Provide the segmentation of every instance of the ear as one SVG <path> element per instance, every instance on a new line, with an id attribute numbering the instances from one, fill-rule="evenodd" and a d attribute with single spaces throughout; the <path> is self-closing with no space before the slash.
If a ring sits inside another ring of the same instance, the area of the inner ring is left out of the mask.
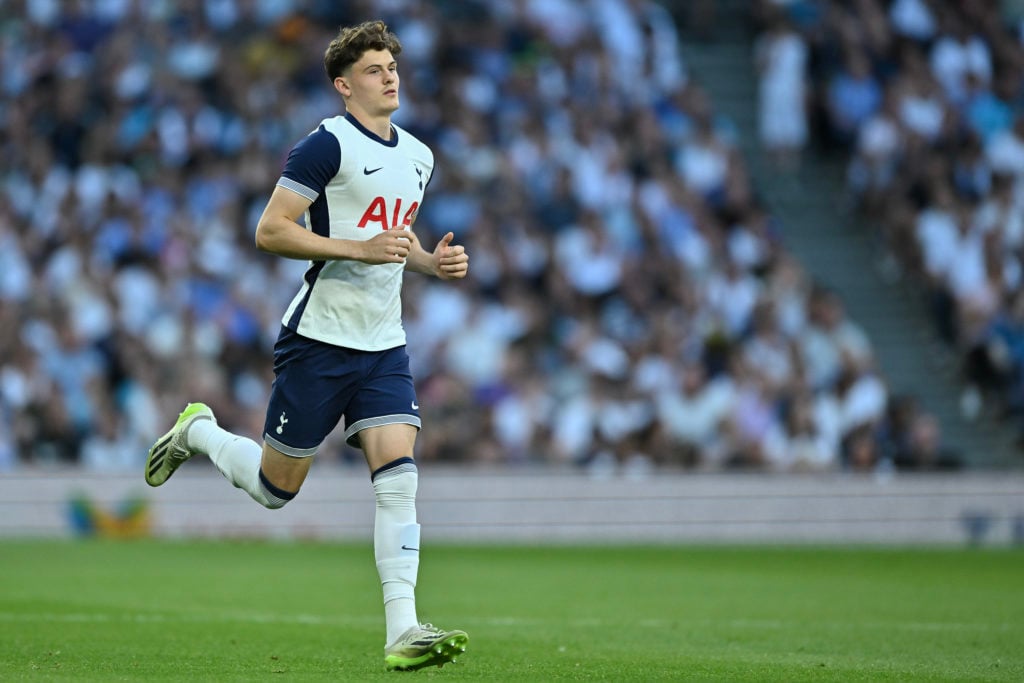
<path id="1" fill-rule="evenodd" d="M 334 80 L 333 84 L 335 88 L 343 97 L 347 97 L 351 96 L 352 92 L 347 79 L 341 76 L 337 76 Z"/>

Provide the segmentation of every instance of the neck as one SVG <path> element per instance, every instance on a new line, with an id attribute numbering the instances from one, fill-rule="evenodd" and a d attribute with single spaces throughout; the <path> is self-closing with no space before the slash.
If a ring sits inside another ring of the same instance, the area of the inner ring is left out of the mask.
<path id="1" fill-rule="evenodd" d="M 347 111 L 363 126 L 368 130 L 384 140 L 390 140 L 392 133 L 391 123 L 389 114 L 377 116 L 372 116 L 357 108 L 352 108 Z"/>

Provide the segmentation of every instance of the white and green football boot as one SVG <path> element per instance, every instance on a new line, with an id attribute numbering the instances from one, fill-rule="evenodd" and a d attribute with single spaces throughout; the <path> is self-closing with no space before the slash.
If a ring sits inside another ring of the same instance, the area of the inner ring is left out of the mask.
<path id="1" fill-rule="evenodd" d="M 385 648 L 385 668 L 389 671 L 411 671 L 430 666 L 440 667 L 447 663 L 456 663 L 456 657 L 465 652 L 468 641 L 468 635 L 460 630 L 445 631 L 434 627 L 430 624 L 422 624 L 408 629 L 391 645 Z"/>
<path id="2" fill-rule="evenodd" d="M 173 427 L 150 448 L 146 464 L 145 479 L 150 486 L 157 487 L 166 482 L 182 463 L 192 457 L 193 453 L 189 449 L 187 443 L 187 431 L 194 422 L 201 419 L 216 421 L 211 409 L 203 403 L 189 403 L 181 413 Z"/>

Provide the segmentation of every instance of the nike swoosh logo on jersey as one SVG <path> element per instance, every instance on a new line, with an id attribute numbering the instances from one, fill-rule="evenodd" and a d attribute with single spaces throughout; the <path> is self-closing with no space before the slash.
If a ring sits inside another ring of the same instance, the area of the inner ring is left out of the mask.
<path id="1" fill-rule="evenodd" d="M 382 169 L 384 167 L 380 167 L 373 169 L 367 169 L 365 166 L 363 170 L 364 175 L 370 175 Z"/>
<path id="2" fill-rule="evenodd" d="M 402 549 L 407 550 L 419 552 L 419 548 L 410 547 L 406 545 L 403 544 L 401 547 Z"/>

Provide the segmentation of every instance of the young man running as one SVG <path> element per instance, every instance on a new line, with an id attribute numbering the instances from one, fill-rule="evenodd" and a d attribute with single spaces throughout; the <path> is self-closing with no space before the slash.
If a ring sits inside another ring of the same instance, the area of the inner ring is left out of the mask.
<path id="1" fill-rule="evenodd" d="M 144 478 L 152 486 L 161 486 L 183 462 L 198 453 L 207 455 L 228 480 L 268 508 L 280 508 L 297 495 L 319 445 L 344 417 L 346 441 L 364 452 L 376 498 L 374 537 L 375 558 L 383 590 L 386 624 L 385 666 L 389 670 L 411 670 L 452 662 L 465 648 L 469 636 L 461 630 L 446 631 L 418 622 L 414 598 L 420 547 L 415 505 L 418 477 L 413 452 L 420 420 L 402 324 L 400 294 L 404 270 L 451 280 L 466 277 L 469 257 L 448 232 L 429 253 L 410 230 L 434 166 L 430 148 L 390 121 L 399 104 L 398 39 L 380 20 L 342 29 L 325 51 L 325 71 L 345 103 L 346 115 L 327 119 L 293 148 L 258 225 L 255 242 L 260 249 L 285 257 L 311 261 L 300 289 L 285 312 L 274 354 L 274 381 L 266 415 L 262 445 L 219 428 L 211 410 L 201 402 L 188 404 L 173 427 L 150 449 Z M 296 222 L 303 215 L 306 228 Z"/>

